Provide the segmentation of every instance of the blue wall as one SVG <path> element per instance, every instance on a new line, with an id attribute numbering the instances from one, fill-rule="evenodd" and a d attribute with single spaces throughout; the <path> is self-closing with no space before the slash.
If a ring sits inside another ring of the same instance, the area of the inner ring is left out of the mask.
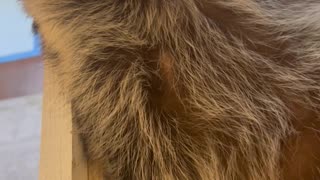
<path id="1" fill-rule="evenodd" d="M 17 0 L 0 0 L 0 22 L 1 26 L 0 31 L 0 63 L 15 61 L 36 56 L 40 55 L 41 51 L 39 41 L 39 37 L 33 35 L 32 30 L 32 19 L 27 17 L 22 8 L 21 2 Z"/>

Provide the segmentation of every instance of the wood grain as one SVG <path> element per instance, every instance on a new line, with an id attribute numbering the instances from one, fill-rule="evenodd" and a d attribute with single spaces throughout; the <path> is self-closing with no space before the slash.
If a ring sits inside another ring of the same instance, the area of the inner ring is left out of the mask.
<path id="1" fill-rule="evenodd" d="M 40 180 L 103 180 L 101 170 L 98 170 L 94 164 L 88 163 L 82 151 L 82 147 L 78 137 L 74 130 L 72 119 L 71 104 L 67 102 L 63 94 L 59 93 L 60 88 L 57 82 L 57 77 L 52 73 L 51 68 L 45 67 L 44 89 L 43 112 L 41 146 L 40 168 L 39 177 Z"/>

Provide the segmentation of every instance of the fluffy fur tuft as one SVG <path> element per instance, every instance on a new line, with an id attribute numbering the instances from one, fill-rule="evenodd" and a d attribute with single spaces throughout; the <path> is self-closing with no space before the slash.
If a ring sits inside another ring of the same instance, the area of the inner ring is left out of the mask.
<path id="1" fill-rule="evenodd" d="M 305 130 L 311 127 L 318 127 L 320 79 L 320 2 L 312 0 L 150 0 L 25 0 L 26 9 L 39 25 L 46 61 L 61 76 L 61 83 L 73 104 L 75 118 L 75 122 L 83 139 L 89 158 L 104 164 L 105 172 L 115 179 L 128 180 L 247 180 L 310 179 L 319 177 L 318 169 L 320 154 L 319 149 L 307 149 L 311 144 L 318 143 L 316 130 Z M 308 145 L 299 140 L 307 137 L 302 133 L 307 133 Z"/>

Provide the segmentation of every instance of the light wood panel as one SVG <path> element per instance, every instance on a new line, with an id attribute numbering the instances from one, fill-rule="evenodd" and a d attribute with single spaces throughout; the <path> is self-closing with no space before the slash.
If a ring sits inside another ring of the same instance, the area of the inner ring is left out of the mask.
<path id="1" fill-rule="evenodd" d="M 57 82 L 57 77 L 52 73 L 50 68 L 45 67 L 44 90 L 43 111 L 42 130 L 41 145 L 40 168 L 39 180 L 103 180 L 101 173 L 98 168 L 87 161 L 83 154 L 81 144 L 72 124 L 72 119 L 71 106 L 59 91 L 60 88 Z"/>

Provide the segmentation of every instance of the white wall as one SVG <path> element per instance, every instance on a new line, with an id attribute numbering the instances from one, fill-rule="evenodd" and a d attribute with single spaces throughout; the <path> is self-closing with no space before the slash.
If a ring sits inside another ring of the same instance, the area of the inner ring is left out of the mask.
<path id="1" fill-rule="evenodd" d="M 20 0 L 0 0 L 0 62 L 1 58 L 5 57 L 12 56 L 16 54 L 27 53 L 34 50 L 34 37 L 31 30 L 32 22 L 31 18 L 27 18 L 26 14 L 23 11 L 22 6 Z"/>

